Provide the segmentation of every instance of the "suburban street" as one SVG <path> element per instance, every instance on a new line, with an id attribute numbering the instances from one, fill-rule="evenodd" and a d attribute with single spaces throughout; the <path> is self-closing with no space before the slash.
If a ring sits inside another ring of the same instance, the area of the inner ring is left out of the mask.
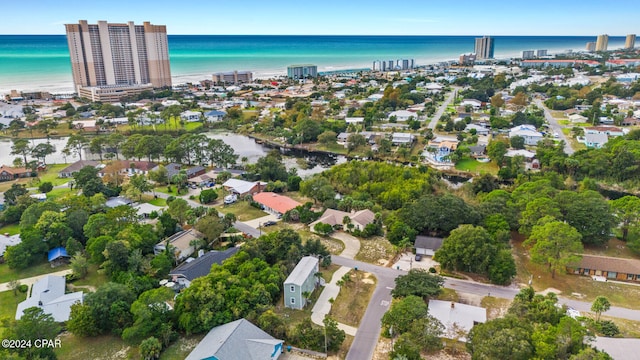
<path id="1" fill-rule="evenodd" d="M 406 274 L 405 271 L 379 266 L 337 256 L 332 256 L 333 262 L 338 265 L 356 268 L 374 274 L 377 279 L 377 285 L 359 327 L 346 359 L 358 360 L 372 358 L 381 330 L 381 318 L 388 309 L 392 298 L 391 291 L 395 285 L 395 277 Z M 482 296 L 491 296 L 509 299 L 513 299 L 520 289 L 480 283 L 459 279 L 445 278 L 444 287 L 464 293 Z M 607 316 L 640 321 L 640 311 L 612 306 L 605 314 Z M 582 312 L 590 312 L 591 303 L 559 297 L 559 303 L 563 304 Z"/>
<path id="2" fill-rule="evenodd" d="M 544 112 L 545 118 L 549 124 L 552 132 L 558 134 L 558 139 L 565 142 L 564 152 L 571 156 L 575 151 L 574 151 L 565 135 L 562 131 L 562 128 L 555 118 L 554 118 L 541 100 L 536 98 L 534 101 L 538 107 L 542 108 Z"/>
<path id="3" fill-rule="evenodd" d="M 442 116 L 445 111 L 447 107 L 454 99 L 459 89 L 458 87 L 452 87 L 452 91 L 449 93 L 444 102 L 437 110 L 431 120 L 428 126 L 429 129 L 434 130 L 441 116 Z"/>

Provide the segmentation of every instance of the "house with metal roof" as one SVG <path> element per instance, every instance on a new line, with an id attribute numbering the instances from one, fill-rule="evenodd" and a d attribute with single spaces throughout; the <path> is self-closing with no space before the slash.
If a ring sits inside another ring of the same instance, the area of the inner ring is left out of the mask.
<path id="1" fill-rule="evenodd" d="M 2 257 L 8 247 L 17 245 L 17 244 L 21 243 L 21 239 L 19 234 L 11 235 L 7 233 L 5 234 L 0 235 L 0 257 Z"/>
<path id="2" fill-rule="evenodd" d="M 244 318 L 220 326 L 214 327 L 191 352 L 186 358 L 186 360 L 234 360 L 238 359 L 255 360 L 277 360 L 283 351 L 283 340 L 276 339 Z"/>
<path id="3" fill-rule="evenodd" d="M 42 278 L 33 284 L 31 289 L 30 296 L 24 301 L 18 304 L 15 319 L 18 320 L 23 316 L 25 309 L 32 307 L 38 307 L 42 309 L 44 313 L 52 315 L 53 319 L 58 322 L 64 322 L 68 320 L 70 315 L 71 305 L 83 302 L 83 291 L 65 294 L 66 284 L 66 280 L 64 276 L 58 276 L 50 275 Z"/>
<path id="4" fill-rule="evenodd" d="M 234 247 L 223 251 L 212 251 L 205 253 L 197 258 L 189 258 L 184 262 L 169 272 L 169 276 L 172 282 L 177 283 L 181 289 L 188 287 L 194 279 L 205 276 L 209 273 L 213 264 L 221 265 L 223 261 L 229 258 L 238 252 L 240 248 L 238 247 Z"/>
<path id="5" fill-rule="evenodd" d="M 249 194 L 253 195 L 263 191 L 267 184 L 263 182 L 258 181 L 254 182 L 250 182 L 242 180 L 236 179 L 230 179 L 222 184 L 225 190 L 233 193 L 239 196 L 244 196 Z"/>
<path id="6" fill-rule="evenodd" d="M 538 142 L 543 139 L 543 134 L 537 131 L 534 125 L 523 124 L 525 125 L 520 125 L 510 129 L 509 132 L 509 138 L 512 138 L 516 136 L 519 136 L 523 138 L 526 145 L 537 145 Z"/>
<path id="7" fill-rule="evenodd" d="M 448 338 L 457 338 L 456 330 L 460 329 L 468 333 L 475 324 L 487 322 L 487 313 L 485 308 L 459 303 L 449 301 L 435 300 L 429 300 L 429 314 L 436 318 L 445 327 L 445 331 L 443 337 Z M 466 338 L 462 338 L 461 341 L 466 342 Z"/>
<path id="8" fill-rule="evenodd" d="M 284 283 L 284 301 L 285 307 L 296 309 L 303 309 L 307 300 L 304 295 L 306 293 L 311 294 L 316 287 L 317 283 L 317 278 L 315 275 L 319 270 L 319 263 L 318 259 L 312 256 L 304 256 L 298 263 L 294 269 L 287 278 Z"/>
<path id="9" fill-rule="evenodd" d="M 179 262 L 183 261 L 194 253 L 196 249 L 196 244 L 203 236 L 201 233 L 194 229 L 191 229 L 179 232 L 164 240 L 154 246 L 154 254 L 157 255 L 166 250 L 167 245 L 170 245 L 172 250 L 174 251 L 175 259 Z"/>

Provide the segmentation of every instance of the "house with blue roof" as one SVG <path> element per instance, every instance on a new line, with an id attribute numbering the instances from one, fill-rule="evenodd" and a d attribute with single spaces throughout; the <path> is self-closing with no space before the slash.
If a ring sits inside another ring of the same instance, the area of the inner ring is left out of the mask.
<path id="1" fill-rule="evenodd" d="M 64 262 L 70 258 L 65 248 L 63 247 L 56 247 L 58 248 L 51 249 L 48 253 L 48 262 L 52 264 L 52 266 L 60 265 L 63 261 Z"/>

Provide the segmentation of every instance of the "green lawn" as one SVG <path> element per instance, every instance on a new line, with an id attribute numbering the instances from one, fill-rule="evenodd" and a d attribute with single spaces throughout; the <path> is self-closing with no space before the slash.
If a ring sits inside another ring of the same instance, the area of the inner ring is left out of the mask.
<path id="1" fill-rule="evenodd" d="M 92 263 L 89 267 L 87 276 L 83 279 L 73 281 L 73 285 L 78 286 L 88 286 L 96 288 L 108 282 L 109 282 L 109 278 L 103 273 L 98 271 L 99 266 Z"/>
<path id="2" fill-rule="evenodd" d="M 162 198 L 157 198 L 147 202 L 150 204 L 156 206 L 163 207 L 167 205 L 166 203 L 166 199 Z"/>
<path id="3" fill-rule="evenodd" d="M 220 205 L 215 208 L 220 212 L 224 214 L 229 213 L 235 214 L 238 221 L 245 221 L 254 219 L 262 217 L 268 215 L 267 213 L 250 205 L 247 201 L 240 201 L 229 205 Z"/>
<path id="4" fill-rule="evenodd" d="M 497 174 L 498 170 L 498 166 L 493 162 L 483 163 L 471 158 L 466 158 L 461 160 L 456 164 L 455 168 L 458 170 L 467 171 L 465 172 L 482 173 Z"/>
<path id="5" fill-rule="evenodd" d="M 160 360 L 181 360 L 185 359 L 192 350 L 197 346 L 200 341 L 204 338 L 205 334 L 198 334 L 200 335 L 186 336 L 181 336 L 161 353 Z"/>
<path id="6" fill-rule="evenodd" d="M 26 299 L 26 293 L 17 292 L 17 295 L 14 295 L 13 291 L 5 291 L 0 293 L 0 319 L 7 317 L 12 319 L 15 318 L 16 309 L 18 304 Z M 2 329 L 0 326 L 0 330 Z"/>
<path id="7" fill-rule="evenodd" d="M 72 190 L 68 187 L 65 187 L 61 188 L 53 189 L 51 192 L 47 193 L 47 198 L 50 199 L 55 199 L 63 197 L 68 194 L 77 194 L 77 190 Z"/>
<path id="8" fill-rule="evenodd" d="M 58 175 L 59 171 L 69 166 L 69 164 L 48 164 L 47 169 L 44 174 L 40 174 L 39 178 L 41 182 L 51 182 L 55 186 L 64 184 L 70 181 L 70 178 L 59 178 Z"/>
<path id="9" fill-rule="evenodd" d="M 40 263 L 27 268 L 18 270 L 14 269 L 10 269 L 7 264 L 0 264 L 0 283 L 8 282 L 15 279 L 17 280 L 21 279 L 49 273 L 56 272 L 68 269 L 69 265 L 59 266 L 53 269 L 48 262 L 43 258 L 43 261 Z"/>
<path id="10" fill-rule="evenodd" d="M 20 234 L 19 233 L 20 231 L 19 224 L 8 224 L 10 225 L 6 225 L 0 228 L 0 234 L 4 234 L 7 233 L 10 235 Z"/>

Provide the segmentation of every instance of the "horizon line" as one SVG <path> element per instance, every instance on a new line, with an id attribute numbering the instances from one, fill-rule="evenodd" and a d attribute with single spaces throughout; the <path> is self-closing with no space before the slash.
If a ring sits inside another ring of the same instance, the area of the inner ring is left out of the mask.
<path id="1" fill-rule="evenodd" d="M 398 37 L 418 37 L 441 36 L 457 36 L 462 37 L 479 36 L 502 37 L 585 37 L 596 37 L 600 35 L 607 35 L 610 37 L 625 37 L 629 35 L 638 35 L 636 34 L 615 35 L 605 34 L 583 35 L 571 34 L 539 35 L 531 34 L 524 35 L 520 34 L 501 35 L 473 34 L 397 34 L 393 35 L 385 34 L 175 34 L 167 33 L 167 35 L 178 36 L 341 36 L 375 36 Z M 66 33 L 57 33 L 55 34 L 0 34 L 0 36 L 66 36 Z"/>

